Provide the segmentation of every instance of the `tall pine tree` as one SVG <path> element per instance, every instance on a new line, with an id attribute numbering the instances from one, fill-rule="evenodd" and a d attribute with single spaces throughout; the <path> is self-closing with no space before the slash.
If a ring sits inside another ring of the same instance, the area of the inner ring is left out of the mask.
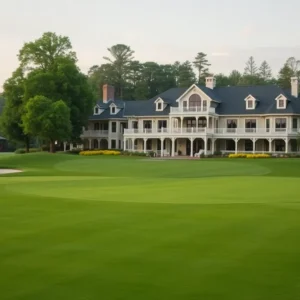
<path id="1" fill-rule="evenodd" d="M 263 61 L 259 69 L 259 75 L 265 82 L 269 82 L 272 78 L 272 72 L 270 67 L 268 63 L 266 62 L 268 61 Z"/>
<path id="2" fill-rule="evenodd" d="M 248 75 L 253 76 L 257 75 L 258 71 L 255 61 L 253 57 L 252 55 L 246 63 L 246 66 L 244 70 L 244 75 Z"/>
<path id="3" fill-rule="evenodd" d="M 208 74 L 209 72 L 209 68 L 207 67 L 211 66 L 207 59 L 207 54 L 203 53 L 204 52 L 199 52 L 195 58 L 195 60 L 193 63 L 198 72 L 198 84 L 202 84 L 205 82 L 205 78 Z"/>

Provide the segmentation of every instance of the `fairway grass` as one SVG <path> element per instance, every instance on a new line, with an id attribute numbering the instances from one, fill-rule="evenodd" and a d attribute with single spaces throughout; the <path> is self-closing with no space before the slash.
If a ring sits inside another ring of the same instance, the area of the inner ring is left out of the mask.
<path id="1" fill-rule="evenodd" d="M 23 173 L 0 176 L 0 299 L 36 300 L 129 299 L 231 299 L 261 299 L 298 299 L 300 295 L 300 199 L 298 189 L 300 181 L 300 159 L 232 160 L 228 159 L 147 161 L 143 159 L 116 157 L 83 157 L 67 155 L 29 154 L 1 157 L 0 168 L 23 169 Z"/>

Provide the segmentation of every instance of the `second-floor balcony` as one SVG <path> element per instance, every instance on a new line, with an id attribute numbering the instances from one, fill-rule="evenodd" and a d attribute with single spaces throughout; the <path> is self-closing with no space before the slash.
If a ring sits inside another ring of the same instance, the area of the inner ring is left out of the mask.
<path id="1" fill-rule="evenodd" d="M 109 132 L 107 131 L 109 130 L 84 130 L 81 136 L 83 138 L 97 138 L 108 137 Z"/>
<path id="2" fill-rule="evenodd" d="M 200 127 L 196 128 L 192 127 L 186 128 L 170 128 L 134 129 L 125 129 L 124 134 L 126 136 L 148 137 L 153 136 L 202 136 L 209 135 L 217 137 L 235 137 L 239 138 L 256 137 L 263 137 L 274 136 L 276 137 L 292 135 L 298 135 L 299 129 L 275 128 L 214 128 Z"/>
<path id="3" fill-rule="evenodd" d="M 183 114 L 185 115 L 206 114 L 210 114 L 208 113 L 214 114 L 215 112 L 215 108 L 211 107 L 203 106 L 196 106 L 194 107 L 171 107 L 170 110 L 170 114 L 173 115 Z"/>

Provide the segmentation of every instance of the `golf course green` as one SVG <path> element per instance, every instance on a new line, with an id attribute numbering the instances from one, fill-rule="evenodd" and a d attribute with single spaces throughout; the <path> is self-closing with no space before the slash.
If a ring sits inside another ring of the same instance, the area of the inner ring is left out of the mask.
<path id="1" fill-rule="evenodd" d="M 227 159 L 165 160 L 125 157 L 83 157 L 74 155 L 37 153 L 22 155 L 0 155 L 0 168 L 21 169 L 23 173 L 0 175 L 0 300 L 99 300 L 153 300 L 188 300 L 192 299 L 215 300 L 294 300 L 300 298 L 300 191 L 300 159 Z"/>

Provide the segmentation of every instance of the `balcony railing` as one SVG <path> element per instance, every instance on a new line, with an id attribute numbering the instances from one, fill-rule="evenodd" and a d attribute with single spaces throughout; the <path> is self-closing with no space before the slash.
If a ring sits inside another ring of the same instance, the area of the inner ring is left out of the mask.
<path id="1" fill-rule="evenodd" d="M 171 107 L 170 113 L 173 114 L 190 114 L 201 113 L 205 114 L 210 113 L 215 113 L 215 108 L 211 107 L 203 106 L 205 107 L 188 107 L 190 108 L 182 107 Z"/>
<path id="2" fill-rule="evenodd" d="M 92 138 L 103 137 L 107 137 L 108 135 L 108 130 L 85 130 L 84 132 L 83 130 L 82 137 L 85 138 Z"/>
<path id="3" fill-rule="evenodd" d="M 279 134 L 277 135 L 284 134 L 292 134 L 293 132 L 295 135 L 298 131 L 297 129 L 277 128 L 217 128 L 213 130 L 215 134 Z"/>
<path id="4" fill-rule="evenodd" d="M 124 134 L 171 134 L 190 133 L 204 133 L 208 132 L 213 133 L 213 129 L 205 128 L 163 128 L 159 129 L 125 129 Z"/>
<path id="5" fill-rule="evenodd" d="M 215 129 L 209 128 L 205 128 L 199 127 L 197 128 L 191 127 L 189 128 L 162 128 L 158 129 L 154 128 L 152 129 L 125 129 L 124 134 L 127 135 L 162 135 L 202 135 L 209 134 L 217 136 L 250 136 L 259 136 L 263 135 L 268 136 L 282 136 L 290 134 L 298 134 L 298 129 L 274 128 L 213 128 Z"/>

